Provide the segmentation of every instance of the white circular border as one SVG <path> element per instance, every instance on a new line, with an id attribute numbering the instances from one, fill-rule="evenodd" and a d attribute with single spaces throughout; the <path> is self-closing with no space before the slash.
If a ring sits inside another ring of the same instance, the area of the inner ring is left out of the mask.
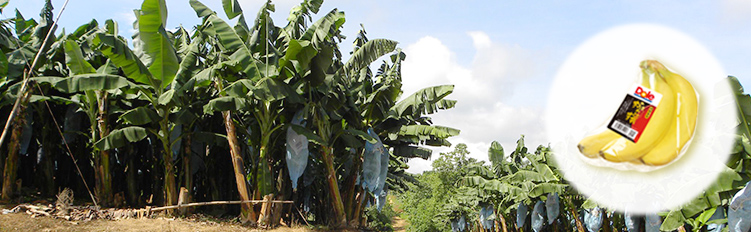
<path id="1" fill-rule="evenodd" d="M 735 138 L 736 110 L 730 87 L 726 79 L 727 75 L 712 54 L 699 43 L 687 35 L 667 27 L 650 24 L 630 24 L 609 29 L 592 37 L 579 46 L 560 67 L 550 90 L 546 114 L 546 129 L 559 167 L 568 181 L 581 193 L 602 205 L 616 210 L 638 213 L 650 213 L 672 209 L 692 200 L 712 183 L 724 168 Z M 584 162 L 576 146 L 581 138 L 590 131 L 600 128 L 611 118 L 631 85 L 640 80 L 639 62 L 645 59 L 656 59 L 691 82 L 699 94 L 699 112 L 696 132 L 690 146 L 679 160 L 655 171 L 647 172 L 617 170 L 612 168 L 594 166 Z"/>

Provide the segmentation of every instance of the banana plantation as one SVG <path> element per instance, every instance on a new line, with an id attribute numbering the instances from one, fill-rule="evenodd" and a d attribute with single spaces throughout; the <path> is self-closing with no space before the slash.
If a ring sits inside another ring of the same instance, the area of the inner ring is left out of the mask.
<path id="1" fill-rule="evenodd" d="M 92 21 L 69 31 L 57 27 L 50 0 L 36 17 L 27 17 L 16 11 L 14 17 L 0 21 L 0 92 L 0 115 L 4 128 L 0 139 L 1 199 L 4 204 L 17 204 L 40 198 L 53 198 L 66 187 L 74 191 L 78 203 L 104 208 L 139 208 L 155 206 L 171 206 L 192 202 L 241 201 L 237 204 L 208 206 L 166 212 L 171 216 L 216 211 L 240 216 L 241 221 L 264 226 L 314 224 L 334 227 L 372 228 L 370 213 L 392 208 L 391 199 L 402 204 L 401 216 L 409 221 L 408 231 L 426 231 L 748 231 L 751 226 L 751 205 L 742 203 L 751 198 L 747 184 L 751 179 L 751 100 L 734 76 L 727 79 L 734 85 L 739 114 L 738 141 L 726 169 L 707 191 L 679 209 L 653 215 L 635 215 L 602 207 L 576 192 L 556 167 L 551 149 L 541 145 L 533 151 L 526 147 L 523 135 L 510 153 L 494 141 L 488 151 L 489 164 L 467 157 L 466 145 L 458 144 L 454 151 L 435 156 L 434 170 L 418 175 L 404 173 L 410 158 L 431 158 L 430 146 L 451 146 L 447 138 L 459 135 L 460 130 L 434 124 L 429 115 L 453 108 L 457 102 L 447 98 L 453 91 L 453 85 L 427 87 L 413 93 L 402 93 L 402 62 L 408 57 L 393 39 L 369 39 L 364 28 L 356 35 L 342 35 L 345 13 L 336 9 L 319 13 L 323 0 L 305 0 L 290 10 L 286 22 L 277 24 L 271 19 L 276 7 L 269 1 L 252 14 L 247 14 L 236 0 L 222 0 L 222 14 L 195 0 L 188 2 L 202 22 L 189 28 L 166 28 L 168 9 L 164 0 L 144 0 L 140 9 L 135 10 L 134 35 L 124 35 L 114 20 Z M 346 36 L 353 36 L 353 52 L 343 55 L 340 46 Z M 375 230 L 391 230 L 389 225 Z"/>
<path id="2" fill-rule="evenodd" d="M 493 142 L 488 149 L 488 163 L 470 158 L 465 144 L 458 144 L 453 152 L 443 153 L 433 162 L 433 169 L 417 176 L 418 184 L 409 184 L 410 190 L 397 194 L 400 202 L 405 205 L 402 214 L 410 223 L 409 231 L 578 231 L 582 232 L 649 231 L 704 231 L 719 232 L 726 231 L 745 232 L 751 230 L 751 206 L 748 202 L 751 198 L 751 123 L 751 99 L 735 77 L 730 76 L 726 79 L 731 83 L 737 104 L 739 123 L 737 127 L 737 140 L 729 160 L 717 180 L 699 196 L 679 208 L 670 211 L 647 215 L 616 211 L 600 205 L 577 192 L 563 177 L 553 158 L 553 152 L 547 146 L 539 146 L 533 151 L 527 148 L 523 136 L 517 142 L 517 146 L 508 153 L 498 142 Z"/>
<path id="3" fill-rule="evenodd" d="M 433 86 L 402 96 L 401 85 L 401 64 L 406 56 L 391 39 L 368 39 L 364 28 L 354 37 L 354 50 L 345 61 L 340 51 L 345 14 L 335 8 L 314 20 L 312 15 L 318 13 L 322 1 L 304 1 L 290 11 L 286 26 L 277 26 L 269 16 L 276 8 L 268 1 L 256 14 L 246 15 L 235 0 L 223 0 L 224 15 L 238 22 L 233 26 L 197 0 L 188 2 L 202 23 L 191 28 L 166 28 L 167 8 L 164 0 L 146 0 L 136 12 L 135 32 L 130 39 L 121 34 L 115 21 L 98 22 L 94 20 L 69 32 L 55 27 L 50 0 L 36 19 L 26 19 L 20 12 L 0 24 L 2 111 L 6 127 L 2 137 L 2 200 L 13 201 L 36 192 L 43 197 L 51 197 L 63 188 L 72 188 L 77 195 L 100 207 L 132 207 L 176 205 L 180 194 L 185 194 L 184 202 L 202 202 L 220 200 L 243 200 L 240 206 L 216 206 L 240 212 L 242 220 L 273 226 L 282 220 L 341 226 L 359 226 L 366 205 L 383 202 L 389 189 L 399 190 L 414 178 L 404 173 L 407 158 L 428 158 L 431 151 L 423 146 L 449 146 L 447 138 L 458 135 L 459 130 L 433 124 L 428 114 L 453 107 L 457 102 L 444 98 L 453 91 L 453 86 Z"/>

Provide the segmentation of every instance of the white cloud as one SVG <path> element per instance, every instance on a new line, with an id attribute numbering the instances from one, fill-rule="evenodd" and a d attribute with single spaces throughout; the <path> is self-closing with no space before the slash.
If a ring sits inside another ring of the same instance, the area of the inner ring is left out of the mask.
<path id="1" fill-rule="evenodd" d="M 135 33 L 136 32 L 134 28 L 133 29 L 133 24 L 136 20 L 136 17 L 133 11 L 134 10 L 127 10 L 122 12 L 118 13 L 115 19 L 118 23 L 118 31 L 119 29 L 121 35 L 131 35 Z M 125 36 L 129 38 L 131 36 Z"/>
<path id="2" fill-rule="evenodd" d="M 466 143 L 471 156 L 479 160 L 487 160 L 487 149 L 492 141 L 499 141 L 507 151 L 512 151 L 520 135 L 524 134 L 526 143 L 530 151 L 545 142 L 542 113 L 542 106 L 514 106 L 506 101 L 513 95 L 514 91 L 526 91 L 518 84 L 533 79 L 535 63 L 532 53 L 518 46 L 510 46 L 495 42 L 486 34 L 478 31 L 468 33 L 473 43 L 476 52 L 469 67 L 459 64 L 455 53 L 438 39 L 430 36 L 424 37 L 406 47 L 405 51 L 407 55 L 403 68 L 403 87 L 405 96 L 423 87 L 446 84 L 455 84 L 454 93 L 447 98 L 458 100 L 456 108 L 440 112 L 432 116 L 436 124 L 462 129 L 461 135 L 450 140 L 453 144 Z M 427 161 L 414 159 L 409 162 L 410 167 L 409 172 L 416 173 L 431 169 L 432 160 Z M 434 150 L 434 159 L 442 152 L 449 152 L 454 148 L 438 148 Z M 521 105 L 527 104 L 521 101 Z"/>

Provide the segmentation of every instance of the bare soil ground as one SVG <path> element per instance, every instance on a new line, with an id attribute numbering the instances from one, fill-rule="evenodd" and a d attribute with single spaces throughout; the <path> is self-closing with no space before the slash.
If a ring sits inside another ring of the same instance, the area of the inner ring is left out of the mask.
<path id="1" fill-rule="evenodd" d="M 392 226 L 394 230 L 394 232 L 401 232 L 406 231 L 406 227 L 408 223 L 403 219 L 397 216 L 397 217 L 392 218 Z"/>
<path id="2" fill-rule="evenodd" d="M 24 212 L 18 213 L 0 214 L 0 232 L 7 231 L 121 231 L 228 231 L 232 232 L 247 231 L 281 232 L 332 231 L 325 228 L 319 228 L 300 226 L 289 227 L 283 226 L 272 229 L 261 229 L 254 227 L 244 225 L 237 220 L 225 219 L 220 219 L 209 216 L 197 214 L 184 218 L 180 218 L 157 216 L 153 218 L 136 218 L 113 220 L 99 219 L 84 221 L 69 221 L 64 219 L 44 216 L 33 216 Z M 0 204 L 0 209 L 6 209 L 13 208 L 5 205 Z M 335 230 L 338 231 L 357 231 L 355 230 Z"/>
<path id="3" fill-rule="evenodd" d="M 402 232 L 406 231 L 406 228 L 408 224 L 408 222 L 404 219 L 398 216 L 396 216 L 392 218 L 392 227 L 394 231 L 395 232 Z M 389 202 L 391 205 L 393 209 L 397 214 L 401 214 L 403 211 L 401 203 L 400 203 L 394 195 L 389 195 L 388 198 Z"/>
<path id="4" fill-rule="evenodd" d="M 290 232 L 323 231 L 302 227 L 291 228 L 289 227 L 281 227 L 271 230 L 252 228 L 237 223 L 227 222 L 220 222 L 197 219 L 174 218 L 134 219 L 110 220 L 102 220 L 80 221 L 76 222 L 48 217 L 32 217 L 24 213 L 13 213 L 9 214 L 0 215 L 0 231 L 258 231 L 281 232 Z"/>

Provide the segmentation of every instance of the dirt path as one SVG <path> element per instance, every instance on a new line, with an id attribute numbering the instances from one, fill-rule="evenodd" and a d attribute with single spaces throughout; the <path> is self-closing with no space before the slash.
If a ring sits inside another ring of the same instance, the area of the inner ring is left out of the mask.
<path id="1" fill-rule="evenodd" d="M 225 222 L 201 221 L 177 218 L 135 219 L 111 220 L 96 220 L 81 222 L 74 222 L 47 217 L 38 217 L 34 218 L 24 213 L 14 213 L 10 214 L 0 214 L 0 231 L 135 231 L 232 231 L 253 231 L 276 232 L 297 232 L 314 231 L 301 227 L 295 228 L 281 227 L 271 230 L 264 230 L 254 229 L 231 223 Z"/>
<path id="2" fill-rule="evenodd" d="M 406 231 L 406 226 L 408 225 L 407 221 L 397 216 L 393 218 L 392 219 L 392 226 L 395 232 L 401 232 Z"/>

